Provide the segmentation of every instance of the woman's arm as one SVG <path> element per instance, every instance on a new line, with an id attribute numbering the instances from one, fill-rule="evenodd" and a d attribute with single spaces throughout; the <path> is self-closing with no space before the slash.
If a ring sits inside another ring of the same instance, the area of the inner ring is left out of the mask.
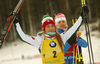
<path id="1" fill-rule="evenodd" d="M 79 39 L 78 37 L 78 40 L 76 44 L 79 46 L 86 48 L 88 45 L 88 44 L 85 40 L 80 37 Z"/>
<path id="2" fill-rule="evenodd" d="M 83 21 L 82 16 L 80 16 L 73 26 L 67 31 L 68 32 L 62 33 L 60 34 L 63 42 L 65 44 L 68 39 L 79 29 Z"/>
<path id="3" fill-rule="evenodd" d="M 21 28 L 19 22 L 15 23 L 14 23 L 16 31 L 20 39 L 25 42 L 29 44 L 34 46 L 39 49 L 40 44 L 42 39 L 39 37 L 38 36 L 36 37 L 29 36 L 25 34 L 24 33 Z"/>

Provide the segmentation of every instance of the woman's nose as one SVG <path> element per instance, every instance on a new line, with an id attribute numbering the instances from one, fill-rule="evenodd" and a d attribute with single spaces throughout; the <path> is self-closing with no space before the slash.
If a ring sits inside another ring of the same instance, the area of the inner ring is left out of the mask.
<path id="1" fill-rule="evenodd" d="M 50 27 L 50 31 L 51 30 L 54 28 Z"/>

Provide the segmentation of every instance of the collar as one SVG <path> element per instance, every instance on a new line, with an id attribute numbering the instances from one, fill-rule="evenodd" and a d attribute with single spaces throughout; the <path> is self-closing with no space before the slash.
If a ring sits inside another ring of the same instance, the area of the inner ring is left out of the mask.
<path id="1" fill-rule="evenodd" d="M 57 28 L 57 32 L 60 33 L 66 32 L 68 29 L 69 28 L 61 29 Z"/>
<path id="2" fill-rule="evenodd" d="M 45 38 L 50 39 L 54 39 L 56 36 L 56 32 L 49 32 L 44 34 L 45 36 Z"/>

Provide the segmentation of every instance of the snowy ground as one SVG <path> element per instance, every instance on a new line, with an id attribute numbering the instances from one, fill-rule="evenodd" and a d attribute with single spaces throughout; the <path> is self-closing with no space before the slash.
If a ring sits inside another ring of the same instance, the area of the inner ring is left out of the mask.
<path id="1" fill-rule="evenodd" d="M 99 31 L 95 30 L 95 31 L 90 32 L 91 36 L 92 48 L 93 48 L 94 60 L 96 63 L 100 64 L 100 63 L 97 62 L 100 62 L 100 35 Z M 82 48 L 83 54 L 83 56 L 85 63 L 89 63 L 89 59 L 88 48 Z M 80 36 L 86 40 L 85 32 L 84 27 L 84 25 L 82 25 L 80 29 L 81 33 L 82 31 L 82 36 Z M 88 26 L 91 27 L 90 31 L 93 30 L 93 27 L 98 27 L 99 26 L 99 22 L 97 22 Z M 99 27 L 99 29 L 100 29 L 100 28 Z"/>
<path id="2" fill-rule="evenodd" d="M 38 50 L 34 47 L 27 44 L 19 40 L 17 41 L 16 41 L 8 46 L 4 48 L 3 47 L 0 51 L 0 61 L 1 63 L 0 64 L 42 64 L 41 58 L 40 58 Z M 15 45 L 16 45 L 16 46 L 15 47 Z"/>
<path id="3" fill-rule="evenodd" d="M 9 46 L 3 47 L 2 48 L 1 50 L 0 48 L 0 64 L 42 64 L 42 61 L 38 51 L 35 47 L 29 45 L 19 40 L 15 41 L 14 43 L 7 45 Z M 98 31 L 95 31 L 91 32 L 91 37 L 93 50 L 95 62 L 100 62 L 100 38 L 99 37 L 100 35 Z M 89 59 L 88 54 L 88 48 L 82 48 L 83 52 L 83 58 L 85 62 L 85 63 L 89 63 L 89 61 L 88 57 Z M 84 38 L 86 40 L 84 28 L 83 24 L 80 29 L 80 30 L 82 33 L 82 38 Z M 90 26 L 92 26 L 91 24 Z"/>

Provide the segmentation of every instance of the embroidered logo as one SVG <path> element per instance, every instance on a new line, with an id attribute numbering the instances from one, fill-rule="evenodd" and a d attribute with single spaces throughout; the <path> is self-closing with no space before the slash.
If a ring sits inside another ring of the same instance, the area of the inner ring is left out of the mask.
<path id="1" fill-rule="evenodd" d="M 48 23 L 50 20 L 47 20 Z"/>

